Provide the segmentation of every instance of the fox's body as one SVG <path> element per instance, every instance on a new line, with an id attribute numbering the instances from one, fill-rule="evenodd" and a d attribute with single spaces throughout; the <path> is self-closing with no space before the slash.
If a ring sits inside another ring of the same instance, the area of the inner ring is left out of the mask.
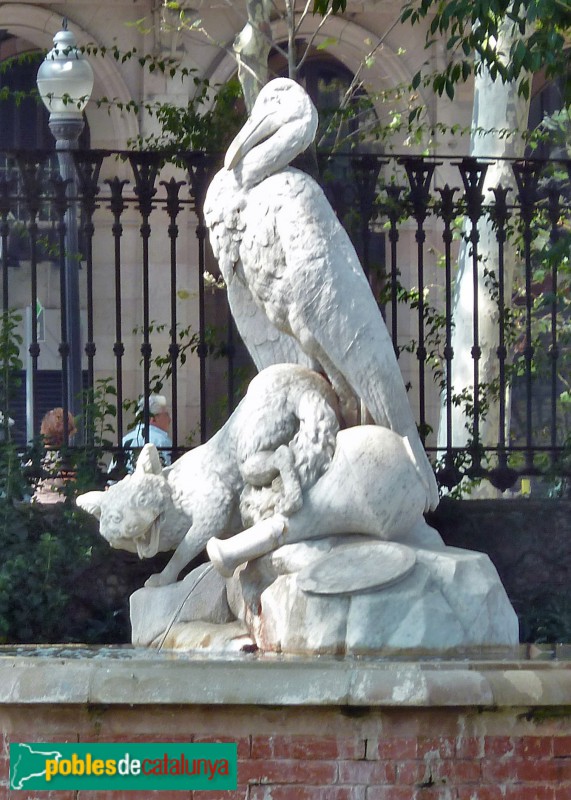
<path id="1" fill-rule="evenodd" d="M 301 505 L 303 488 L 315 481 L 332 460 L 338 426 L 335 396 L 326 381 L 315 372 L 301 366 L 285 364 L 268 368 L 253 379 L 246 396 L 221 430 L 206 443 L 186 453 L 171 466 L 162 469 L 156 448 L 151 443 L 144 446 L 134 472 L 104 492 L 90 492 L 77 498 L 77 504 L 100 519 L 100 532 L 113 547 L 139 553 L 140 557 L 152 557 L 159 551 L 177 549 L 164 570 L 149 579 L 148 585 L 161 585 L 175 582 L 181 570 L 202 551 L 210 537 L 225 537 L 242 530 L 240 503 L 244 490 L 248 486 L 248 512 L 256 519 L 262 513 L 256 510 L 257 496 L 263 488 L 272 494 L 270 508 L 290 514 Z"/>

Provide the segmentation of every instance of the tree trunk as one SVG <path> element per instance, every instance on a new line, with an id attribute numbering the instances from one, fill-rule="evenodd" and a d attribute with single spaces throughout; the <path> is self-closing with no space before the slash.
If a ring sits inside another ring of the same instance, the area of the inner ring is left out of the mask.
<path id="1" fill-rule="evenodd" d="M 272 0 L 247 0 L 246 5 L 248 16 L 248 21 L 240 33 L 236 36 L 233 47 L 238 63 L 238 75 L 244 96 L 248 114 L 250 113 L 260 90 L 267 83 L 268 73 L 268 58 L 272 43 L 272 37 L 270 25 L 270 13 L 273 5 Z"/>
<path id="2" fill-rule="evenodd" d="M 453 329 L 452 334 L 453 361 L 450 377 L 453 395 L 464 395 L 480 409 L 483 401 L 490 406 L 474 431 L 474 415 L 467 411 L 465 402 L 452 406 L 451 432 L 448 428 L 445 395 L 441 406 L 438 447 L 454 446 L 464 447 L 476 437 L 479 444 L 494 446 L 501 441 L 499 400 L 485 387 L 498 382 L 500 365 L 498 356 L 500 308 L 497 297 L 491 290 L 486 274 L 493 272 L 497 280 L 499 272 L 499 252 L 497 236 L 487 215 L 472 231 L 470 222 L 466 221 L 464 232 L 468 240 L 461 247 L 452 308 Z M 503 83 L 500 79 L 492 80 L 489 71 L 483 66 L 475 78 L 472 124 L 471 157 L 482 158 L 523 157 L 525 144 L 520 132 L 527 130 L 529 100 L 518 94 L 517 82 Z M 500 160 L 488 166 L 481 190 L 484 204 L 494 202 L 493 188 L 501 185 L 512 190 L 508 195 L 508 203 L 513 202 L 517 191 L 510 163 Z M 505 306 L 510 307 L 516 257 L 515 246 L 507 242 L 504 251 L 504 291 Z M 504 24 L 499 35 L 498 50 L 508 54 L 515 33 L 512 24 Z M 506 429 L 509 424 L 509 405 L 506 401 Z M 509 137 L 501 136 L 501 130 L 513 132 Z M 480 385 L 480 390 L 474 393 L 475 379 Z M 482 351 L 479 359 L 474 359 L 478 348 Z"/>

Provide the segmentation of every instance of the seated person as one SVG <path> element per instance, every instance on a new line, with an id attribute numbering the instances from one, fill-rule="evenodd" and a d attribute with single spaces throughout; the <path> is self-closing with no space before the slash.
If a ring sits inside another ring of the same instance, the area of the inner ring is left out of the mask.
<path id="1" fill-rule="evenodd" d="M 60 449 L 64 443 L 64 410 L 60 406 L 47 412 L 43 418 L 40 429 L 40 433 L 44 439 L 45 454 L 41 462 L 43 472 L 49 473 L 49 477 L 41 478 L 37 484 L 32 499 L 33 503 L 50 504 L 64 502 L 66 497 L 65 487 L 73 477 L 73 473 L 62 469 L 62 460 Z M 68 411 L 67 424 L 68 439 L 72 437 L 77 431 L 73 415 Z"/>
<path id="2" fill-rule="evenodd" d="M 165 396 L 152 393 L 149 397 L 149 432 L 147 440 L 145 436 L 145 425 L 143 420 L 137 423 L 134 428 L 127 432 L 122 438 L 122 447 L 131 450 L 126 455 L 126 465 L 128 472 L 133 472 L 136 459 L 136 455 L 132 451 L 143 446 L 147 442 L 155 444 L 158 449 L 163 466 L 170 465 L 172 441 L 168 431 L 171 419 L 168 404 Z M 142 397 L 138 404 L 137 412 L 138 418 L 144 414 L 144 400 Z M 109 472 L 116 467 L 116 459 L 112 459 L 108 471 Z"/>

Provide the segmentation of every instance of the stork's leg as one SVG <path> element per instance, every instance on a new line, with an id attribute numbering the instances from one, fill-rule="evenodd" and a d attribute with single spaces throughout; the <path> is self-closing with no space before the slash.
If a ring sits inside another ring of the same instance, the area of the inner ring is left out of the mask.
<path id="1" fill-rule="evenodd" d="M 314 343 L 312 347 L 312 354 L 318 361 L 322 370 L 326 375 L 330 382 L 339 400 L 339 406 L 342 419 L 346 427 L 350 427 L 360 423 L 361 417 L 361 412 L 360 403 L 352 388 L 340 372 L 334 365 L 317 343 Z"/>

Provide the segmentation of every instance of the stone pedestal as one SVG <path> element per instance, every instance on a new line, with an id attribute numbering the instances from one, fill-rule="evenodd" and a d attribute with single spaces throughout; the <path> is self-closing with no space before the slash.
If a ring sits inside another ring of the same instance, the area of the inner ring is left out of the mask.
<path id="1" fill-rule="evenodd" d="M 127 752 L 130 743 L 227 742 L 237 743 L 237 788 L 223 793 L 224 800 L 356 800 L 388 798 L 434 800 L 457 798 L 480 800 L 567 800 L 571 795 L 571 666 L 562 653 L 537 651 L 533 661 L 524 648 L 470 660 L 463 654 L 443 659 L 312 658 L 256 654 L 227 657 L 165 653 L 117 648 L 47 647 L 41 648 L 0 648 L 0 729 L 4 748 L 0 766 L 0 797 L 29 797 L 32 793 L 10 791 L 8 774 L 9 744 L 21 742 L 124 743 Z M 174 792 L 122 791 L 120 781 L 114 791 L 78 792 L 78 796 L 153 800 L 176 797 Z M 71 792 L 33 792 L 33 796 L 72 799 Z M 193 798 L 223 797 L 218 792 L 194 791 Z M 190 797 L 190 790 L 176 796 Z"/>
<path id="2" fill-rule="evenodd" d="M 132 631 L 131 639 L 134 646 L 171 647 L 189 649 L 207 648 L 215 640 L 220 650 L 220 640 L 214 635 L 211 626 L 221 627 L 236 620 L 226 601 L 226 587 L 224 579 L 214 570 L 211 564 L 203 564 L 195 569 L 181 581 L 164 587 L 145 587 L 136 591 L 130 598 L 130 612 Z M 198 629 L 194 625 L 191 630 L 182 632 L 180 627 L 195 621 L 205 623 Z M 231 638 L 236 634 L 233 628 Z"/>

